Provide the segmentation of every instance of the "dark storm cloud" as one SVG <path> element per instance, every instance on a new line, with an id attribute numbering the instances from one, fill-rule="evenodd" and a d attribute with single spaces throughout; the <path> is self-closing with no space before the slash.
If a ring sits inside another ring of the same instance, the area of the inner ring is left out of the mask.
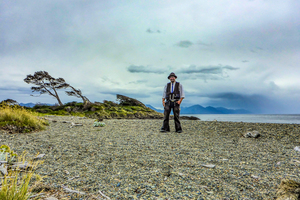
<path id="1" fill-rule="evenodd" d="M 183 40 L 185 41 L 181 41 L 176 44 L 178 46 L 183 48 L 187 48 L 193 45 L 193 43 L 192 42 L 188 40 Z"/>
<path id="2" fill-rule="evenodd" d="M 140 65 L 140 66 L 135 65 L 131 65 L 128 67 L 128 71 L 132 73 L 152 73 L 161 74 L 165 72 L 165 70 L 153 69 L 149 66 L 144 66 Z"/>
<path id="3" fill-rule="evenodd" d="M 147 98 L 151 97 L 151 95 L 143 93 L 134 93 L 125 91 L 122 89 L 116 89 L 113 91 L 104 91 L 100 93 L 102 94 L 115 95 L 120 94 L 128 97 L 137 99 L 138 98 Z"/>
<path id="4" fill-rule="evenodd" d="M 254 113 L 263 113 L 268 112 L 269 114 L 271 110 L 278 107 L 274 101 L 263 95 L 259 94 L 255 94 L 249 95 L 232 92 L 226 92 L 222 93 L 218 93 L 210 94 L 199 95 L 202 97 L 208 97 L 212 106 L 217 106 L 221 105 L 225 107 L 241 108 L 246 109 Z"/>
<path id="5" fill-rule="evenodd" d="M 194 74 L 223 74 L 223 73 L 225 69 L 230 70 L 237 70 L 240 68 L 235 68 L 231 66 L 228 65 L 224 66 L 216 66 L 198 67 L 194 66 L 196 65 L 192 65 L 187 68 L 180 71 L 181 73 Z"/>

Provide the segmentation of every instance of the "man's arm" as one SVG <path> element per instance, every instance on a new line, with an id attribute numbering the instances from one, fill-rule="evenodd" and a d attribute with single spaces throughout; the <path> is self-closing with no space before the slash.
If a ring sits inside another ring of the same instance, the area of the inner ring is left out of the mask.
<path id="1" fill-rule="evenodd" d="M 180 93 L 180 97 L 181 97 L 179 101 L 176 102 L 180 105 L 181 104 L 183 99 L 184 99 L 185 95 L 182 85 L 180 83 L 179 89 Z"/>
<path id="2" fill-rule="evenodd" d="M 165 108 L 165 98 L 166 94 L 167 84 L 164 88 L 162 99 L 163 108 L 164 106 Z"/>

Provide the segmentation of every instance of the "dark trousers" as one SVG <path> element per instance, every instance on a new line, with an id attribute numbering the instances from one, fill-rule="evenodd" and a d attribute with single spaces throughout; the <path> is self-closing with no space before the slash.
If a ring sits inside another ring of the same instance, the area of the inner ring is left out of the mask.
<path id="1" fill-rule="evenodd" d="M 175 127 L 176 131 L 182 130 L 181 125 L 179 119 L 180 109 L 180 105 L 176 102 L 167 101 L 165 104 L 164 111 L 164 119 L 163 123 L 162 130 L 169 131 L 170 131 L 169 122 L 169 118 L 171 110 L 172 109 L 173 109 L 174 117 Z"/>

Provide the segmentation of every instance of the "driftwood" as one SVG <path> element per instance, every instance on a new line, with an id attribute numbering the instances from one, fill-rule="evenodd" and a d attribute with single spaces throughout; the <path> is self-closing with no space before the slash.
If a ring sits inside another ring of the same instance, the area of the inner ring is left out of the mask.
<path id="1" fill-rule="evenodd" d="M 251 175 L 252 178 L 256 179 L 260 179 L 260 177 L 259 176 Z"/>
<path id="2" fill-rule="evenodd" d="M 280 184 L 276 194 L 277 194 L 277 200 L 299 200 L 300 196 L 300 183 L 297 182 L 293 180 L 288 180 L 286 179 L 281 181 L 281 184 Z"/>
<path id="3" fill-rule="evenodd" d="M 45 155 L 46 154 L 41 154 L 37 155 L 34 159 L 35 160 L 43 158 Z"/>
<path id="4" fill-rule="evenodd" d="M 76 178 L 77 178 L 81 177 L 79 175 L 68 179 L 68 181 L 72 180 Z"/>
<path id="5" fill-rule="evenodd" d="M 29 199 L 38 197 L 38 196 L 42 197 L 40 196 L 45 195 L 45 193 L 40 193 L 33 195 L 29 197 Z"/>
<path id="6" fill-rule="evenodd" d="M 210 164 L 208 165 L 200 165 L 207 168 L 215 168 L 215 165 Z"/>
<path id="7" fill-rule="evenodd" d="M 0 167 L 0 171 L 3 175 L 7 175 L 8 174 L 7 170 L 7 166 L 1 165 Z"/>
<path id="8" fill-rule="evenodd" d="M 10 167 L 13 169 L 19 169 L 23 170 L 27 169 L 31 169 L 33 166 L 26 161 L 24 163 L 22 162 L 18 162 L 12 163 L 14 164 Z"/>
<path id="9" fill-rule="evenodd" d="M 80 194 L 80 195 L 84 195 L 85 193 L 86 192 L 82 192 L 75 190 L 69 189 L 69 188 L 63 185 L 62 186 L 62 187 L 66 192 Z"/>
<path id="10" fill-rule="evenodd" d="M 83 124 L 71 122 L 71 126 L 83 126 Z"/>
<path id="11" fill-rule="evenodd" d="M 258 138 L 260 135 L 261 134 L 257 131 L 249 131 L 251 132 L 246 132 L 244 135 L 244 137 L 249 138 Z"/>
<path id="12" fill-rule="evenodd" d="M 111 199 L 109 197 L 105 195 L 99 190 L 99 193 L 104 197 L 108 199 Z"/>

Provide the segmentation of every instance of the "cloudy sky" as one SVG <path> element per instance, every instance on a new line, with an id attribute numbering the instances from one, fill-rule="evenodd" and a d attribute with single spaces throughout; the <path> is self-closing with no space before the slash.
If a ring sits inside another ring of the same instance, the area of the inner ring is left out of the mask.
<path id="1" fill-rule="evenodd" d="M 39 71 L 46 71 L 55 78 L 61 77 L 74 87 L 80 89 L 91 101 L 116 100 L 116 94 L 121 94 L 134 98 L 158 108 L 162 108 L 161 101 L 163 87 L 168 81 L 167 77 L 170 72 L 175 72 L 186 93 L 182 106 L 190 106 L 196 104 L 204 106 L 221 106 L 233 109 L 246 109 L 256 113 L 300 113 L 300 65 L 300 0 L 216 0 L 212 1 L 202 0 L 153 0 L 149 1 L 131 0 L 122 1 L 118 0 L 45 0 L 41 1 L 31 0 L 0 0 L 0 101 L 9 98 L 25 103 L 30 102 L 57 103 L 55 99 L 46 94 L 32 98 L 31 85 L 22 81 L 27 75 Z M 60 96 L 63 103 L 81 100 L 74 97 L 69 97 L 61 90 Z"/>

